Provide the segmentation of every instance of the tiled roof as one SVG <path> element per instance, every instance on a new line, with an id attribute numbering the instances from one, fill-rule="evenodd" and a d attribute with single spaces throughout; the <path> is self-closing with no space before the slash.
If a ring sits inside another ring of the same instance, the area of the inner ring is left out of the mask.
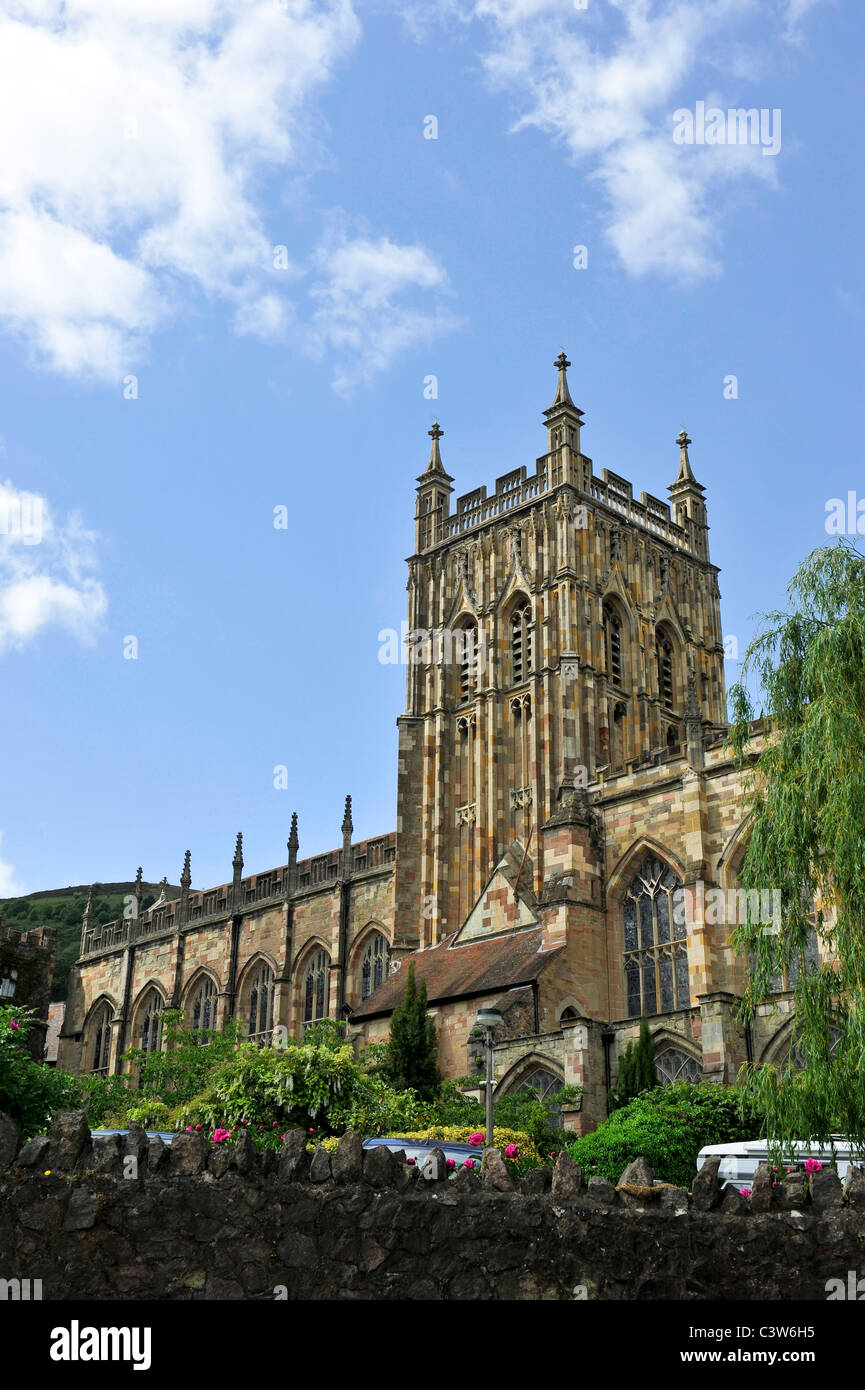
<path id="1" fill-rule="evenodd" d="M 414 964 L 417 981 L 425 980 L 429 1005 L 449 999 L 487 993 L 527 983 L 538 977 L 562 947 L 540 953 L 541 929 L 533 928 L 472 941 L 466 944 L 453 945 L 455 933 L 433 948 L 415 952 L 405 957 L 399 970 L 390 976 L 354 1011 L 353 1020 L 390 1013 L 402 999 L 405 989 L 409 961 Z"/>

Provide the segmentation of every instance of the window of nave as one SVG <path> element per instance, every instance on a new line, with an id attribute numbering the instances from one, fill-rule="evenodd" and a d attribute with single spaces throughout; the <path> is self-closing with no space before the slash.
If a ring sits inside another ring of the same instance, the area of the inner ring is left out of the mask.
<path id="1" fill-rule="evenodd" d="M 249 994 L 248 1036 L 250 1041 L 256 1042 L 261 1046 L 269 1045 L 273 1028 L 274 994 L 274 972 L 266 962 L 261 962 L 255 972 Z"/>
<path id="2" fill-rule="evenodd" d="M 92 1052 L 90 1060 L 90 1070 L 93 1074 L 102 1075 L 107 1075 L 109 1067 L 111 1036 L 111 1010 L 108 1003 L 103 1003 L 99 1008 L 93 1020 L 92 1047 Z"/>
<path id="3" fill-rule="evenodd" d="M 607 680 L 620 687 L 624 684 L 624 672 L 622 630 L 622 623 L 620 615 L 613 603 L 605 602 L 602 609 Z"/>
<path id="4" fill-rule="evenodd" d="M 304 974 L 303 987 L 303 1025 L 304 1029 L 328 1016 L 329 1002 L 329 988 L 330 960 L 325 950 L 321 947 L 313 955 Z"/>
<path id="5" fill-rule="evenodd" d="M 477 625 L 469 620 L 458 626 L 454 635 L 454 657 L 458 674 L 458 694 L 460 699 L 464 701 L 474 697 L 477 687 L 479 664 L 479 637 Z"/>
<path id="6" fill-rule="evenodd" d="M 696 1083 L 702 1080 L 702 1065 L 700 1060 L 691 1053 L 677 1047 L 666 1047 L 655 1056 L 655 1066 L 659 1084 L 668 1085 L 681 1081 Z"/>
<path id="7" fill-rule="evenodd" d="M 138 1045 L 144 1052 L 154 1052 L 161 1049 L 162 1039 L 162 1018 L 163 1002 L 161 996 L 155 988 L 151 988 L 141 1003 L 139 1010 L 140 1027 Z"/>
<path id="8" fill-rule="evenodd" d="M 388 974 L 389 956 L 389 943 L 381 933 L 375 933 L 370 939 L 364 951 L 361 970 L 361 999 L 364 1000 L 380 986 Z"/>
<path id="9" fill-rule="evenodd" d="M 681 884 L 674 871 L 654 854 L 648 853 L 631 881 L 624 900 L 624 961 L 628 1017 L 662 1013 L 690 1007 L 686 923 L 677 921 L 674 911 L 674 892 Z"/>
<path id="10" fill-rule="evenodd" d="M 210 977 L 204 977 L 196 988 L 192 1006 L 191 1025 L 193 1031 L 201 1031 L 205 1033 L 201 1040 L 205 1045 L 210 1040 L 209 1035 L 216 1027 L 217 995 L 216 985 Z"/>
<path id="11" fill-rule="evenodd" d="M 675 681 L 674 650 L 672 639 L 665 629 L 659 628 L 656 634 L 656 653 L 658 692 L 661 705 L 664 709 L 670 711 L 674 709 L 676 693 Z"/>

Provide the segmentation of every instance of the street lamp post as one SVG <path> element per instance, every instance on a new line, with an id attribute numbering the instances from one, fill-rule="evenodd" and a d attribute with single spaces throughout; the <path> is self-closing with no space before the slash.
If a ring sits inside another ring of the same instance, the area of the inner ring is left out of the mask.
<path id="1" fill-rule="evenodd" d="M 486 1110 L 486 1146 L 491 1148 L 493 1141 L 493 1094 L 494 1078 L 493 1055 L 493 1029 L 503 1022 L 502 1016 L 496 1011 L 491 1009 L 481 1009 L 478 1014 L 477 1024 L 485 1029 L 485 1042 L 487 1053 Z"/>

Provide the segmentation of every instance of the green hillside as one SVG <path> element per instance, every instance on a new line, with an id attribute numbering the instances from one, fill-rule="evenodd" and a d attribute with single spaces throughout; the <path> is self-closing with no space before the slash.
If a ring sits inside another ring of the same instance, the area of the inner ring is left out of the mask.
<path id="1" fill-rule="evenodd" d="M 57 955 L 51 997 L 54 1002 L 67 999 L 69 971 L 79 953 L 83 913 L 86 903 L 88 888 L 84 885 L 62 889 L 44 890 L 19 898 L 0 900 L 0 915 L 7 923 L 21 925 L 22 930 L 45 925 L 57 928 Z M 125 896 L 133 892 L 135 884 L 129 883 L 94 884 L 94 924 L 104 924 L 122 917 Z M 145 884 L 142 907 L 150 906 L 160 891 L 160 885 Z M 179 895 L 179 889 L 168 888 L 169 897 Z"/>

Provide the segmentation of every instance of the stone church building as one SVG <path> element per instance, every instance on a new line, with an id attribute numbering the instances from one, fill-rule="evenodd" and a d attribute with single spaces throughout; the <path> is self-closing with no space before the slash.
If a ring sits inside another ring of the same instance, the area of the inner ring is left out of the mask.
<path id="1" fill-rule="evenodd" d="M 565 1123 L 585 1132 L 603 1119 L 622 1051 L 648 1015 L 660 1077 L 731 1081 L 742 1061 L 775 1059 L 790 1049 L 790 979 L 747 1030 L 736 1017 L 745 979 L 729 938 L 743 905 L 737 876 L 747 844 L 739 774 L 725 748 L 724 658 L 717 568 L 710 560 L 705 492 L 692 471 L 687 434 L 678 435 L 678 468 L 666 503 L 605 468 L 598 477 L 581 447 L 582 412 L 572 402 L 562 353 L 554 401 L 545 412 L 546 450 L 530 475 L 522 465 L 454 500 L 435 424 L 428 466 L 417 480 L 414 551 L 408 562 L 407 696 L 399 727 L 396 831 L 359 843 L 352 840 L 351 798 L 346 799 L 339 848 L 301 861 L 295 814 L 283 865 L 246 877 L 239 834 L 229 883 L 192 893 L 188 851 L 179 895 L 142 911 L 134 894 L 125 919 L 99 929 L 86 911 L 60 1047 L 60 1065 L 81 1071 L 119 1072 L 125 1048 L 161 1046 L 161 1011 L 181 1006 L 192 1028 L 239 1018 L 262 1044 L 281 1026 L 293 1037 L 321 1017 L 348 1018 L 351 1038 L 381 1040 L 404 990 L 406 956 L 425 980 L 445 1075 L 473 1076 L 480 1051 L 473 1032 L 479 1007 L 501 1012 L 494 1055 L 498 1088 L 551 1094 L 567 1082 L 584 1087 Z"/>

